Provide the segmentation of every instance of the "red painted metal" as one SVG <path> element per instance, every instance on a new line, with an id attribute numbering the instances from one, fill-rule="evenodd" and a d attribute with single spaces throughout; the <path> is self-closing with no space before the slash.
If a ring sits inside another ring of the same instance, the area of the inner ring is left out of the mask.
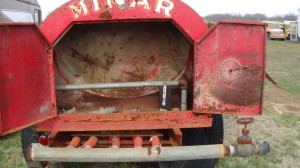
<path id="1" fill-rule="evenodd" d="M 170 20 L 190 39 L 194 41 L 198 40 L 207 30 L 207 26 L 201 17 L 192 9 L 184 3 L 178 0 L 127 0 L 122 4 L 118 4 L 117 2 L 110 0 L 73 0 L 66 3 L 51 13 L 45 21 L 41 24 L 40 28 L 52 45 L 55 44 L 72 26 L 74 24 L 82 24 L 88 22 L 118 22 L 122 21 L 127 22 L 160 21 Z"/>
<path id="2" fill-rule="evenodd" d="M 0 135 L 4 135 L 18 130 L 56 116 L 56 107 L 54 87 L 54 83 L 52 57 L 52 49 L 34 24 L 1 23 L 0 26 L 0 110 L 1 114 L 0 119 Z"/>
<path id="3" fill-rule="evenodd" d="M 262 113 L 262 105 L 263 89 L 265 73 L 265 24 L 254 22 L 226 22 L 224 21 L 217 24 L 204 36 L 196 44 L 195 56 L 194 58 L 195 64 L 194 68 L 195 72 L 194 81 L 194 111 L 200 113 L 217 113 L 230 114 L 253 115 L 257 115 Z"/>
<path id="4" fill-rule="evenodd" d="M 97 115 L 89 114 L 68 114 L 60 115 L 55 118 L 46 121 L 41 123 L 37 124 L 37 131 L 100 131 L 98 130 L 105 131 L 132 130 L 140 130 L 163 129 L 186 128 L 211 127 L 212 119 L 207 115 L 195 114 L 191 111 L 187 111 L 185 112 L 158 112 L 146 113 L 108 114 Z"/>

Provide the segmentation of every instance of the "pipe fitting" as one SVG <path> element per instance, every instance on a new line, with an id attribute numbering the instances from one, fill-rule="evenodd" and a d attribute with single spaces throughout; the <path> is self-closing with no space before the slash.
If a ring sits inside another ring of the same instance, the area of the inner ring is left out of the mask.
<path id="1" fill-rule="evenodd" d="M 156 136 L 152 136 L 154 137 L 151 137 L 150 141 L 152 145 L 153 148 L 161 147 L 161 144 L 159 138 Z"/>
<path id="2" fill-rule="evenodd" d="M 112 138 L 112 144 L 111 148 L 116 148 L 114 149 L 120 148 L 120 144 L 121 146 L 119 137 L 115 136 Z"/>
<path id="3" fill-rule="evenodd" d="M 143 141 L 142 137 L 138 136 L 134 138 L 134 148 L 142 148 L 143 142 Z"/>
<path id="4" fill-rule="evenodd" d="M 182 90 L 187 90 L 188 88 L 188 83 L 186 79 L 180 79 L 179 81 L 179 85 Z"/>
<path id="5" fill-rule="evenodd" d="M 80 137 L 76 136 L 75 138 L 74 136 L 68 146 L 68 148 L 76 148 L 80 145 L 81 139 Z"/>
<path id="6" fill-rule="evenodd" d="M 267 141 L 261 141 L 263 142 L 259 142 L 256 144 L 258 147 L 258 153 L 256 154 L 261 155 L 265 155 L 270 152 L 270 147 L 269 143 L 265 142 Z"/>
<path id="7" fill-rule="evenodd" d="M 97 137 L 93 136 L 89 138 L 89 140 L 84 143 L 81 147 L 82 148 L 93 148 L 97 145 L 98 141 Z"/>
<path id="8" fill-rule="evenodd" d="M 256 154 L 261 155 L 265 155 L 270 152 L 270 147 L 268 143 L 266 142 L 258 142 L 260 143 L 244 144 L 239 144 L 233 145 L 229 148 L 231 149 L 230 154 L 234 156 L 245 157 L 247 157 Z"/>

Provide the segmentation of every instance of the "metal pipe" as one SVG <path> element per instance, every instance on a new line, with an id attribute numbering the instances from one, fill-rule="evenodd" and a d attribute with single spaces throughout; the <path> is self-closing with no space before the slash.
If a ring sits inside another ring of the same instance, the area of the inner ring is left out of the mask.
<path id="1" fill-rule="evenodd" d="M 155 87 L 160 87 L 164 85 L 169 86 L 178 86 L 180 82 L 176 81 L 147 81 L 145 82 L 132 82 L 114 83 L 107 83 L 89 84 L 85 84 L 67 85 L 56 85 L 56 90 L 59 91 L 78 90 L 86 90 L 105 89 L 109 89 L 128 88 L 136 88 Z"/>
<path id="2" fill-rule="evenodd" d="M 32 146 L 29 150 L 28 156 L 31 161 L 42 161 L 65 162 L 148 162 L 167 161 L 190 160 L 210 159 L 215 158 L 220 158 L 225 157 L 228 153 L 227 149 L 225 145 L 212 145 L 194 146 L 174 147 L 152 148 L 119 148 L 117 149 L 107 148 L 51 148 L 42 146 L 38 144 L 32 144 Z"/>
<path id="3" fill-rule="evenodd" d="M 87 141 L 80 147 L 83 148 L 92 148 L 96 147 L 96 146 L 98 142 L 98 138 L 94 136 L 91 136 L 88 141 Z"/>
<path id="4" fill-rule="evenodd" d="M 182 89 L 181 92 L 181 111 L 186 111 L 187 109 L 187 90 L 186 89 Z"/>
<path id="5" fill-rule="evenodd" d="M 75 138 L 74 136 L 68 146 L 70 148 L 76 148 L 80 145 L 81 139 L 80 137 L 76 136 Z"/>

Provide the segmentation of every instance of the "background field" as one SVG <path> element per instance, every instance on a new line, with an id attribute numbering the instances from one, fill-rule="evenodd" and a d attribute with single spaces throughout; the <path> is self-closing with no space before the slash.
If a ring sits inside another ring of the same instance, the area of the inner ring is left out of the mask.
<path id="1" fill-rule="evenodd" d="M 271 145 L 271 152 L 267 155 L 262 157 L 258 156 L 254 156 L 247 158 L 235 158 L 231 157 L 219 160 L 220 161 L 216 168 L 293 168 L 300 167 L 300 43 L 276 41 L 267 41 L 267 71 L 279 84 L 283 89 L 278 88 L 273 86 L 270 82 L 266 82 L 264 109 L 264 115 L 256 117 L 256 122 L 250 125 L 251 133 L 252 138 L 256 141 L 267 140 Z M 19 132 L 0 138 L 0 168 L 25 168 L 27 167 L 22 155 Z M 240 136 L 242 126 L 238 126 L 236 123 L 237 116 L 232 116 L 228 115 L 224 116 L 225 128 L 225 144 L 230 144 L 235 143 L 236 137 Z M 113 168 L 126 168 L 139 167 L 139 166 L 127 164 L 120 164 L 111 166 Z M 79 168 L 79 165 L 74 165 L 74 167 Z M 100 167 L 109 167 L 108 165 Z"/>

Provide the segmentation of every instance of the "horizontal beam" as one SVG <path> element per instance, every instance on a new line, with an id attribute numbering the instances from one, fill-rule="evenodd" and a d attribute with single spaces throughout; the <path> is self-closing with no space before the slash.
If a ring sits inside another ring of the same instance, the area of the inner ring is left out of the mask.
<path id="1" fill-rule="evenodd" d="M 210 115 L 204 114 L 196 114 L 191 111 L 180 111 L 176 112 L 151 112 L 145 113 L 146 112 L 130 113 L 104 114 L 69 114 L 59 115 L 56 117 L 43 122 L 37 124 L 37 131 L 98 131 L 107 131 L 130 130 L 141 130 L 164 129 L 188 128 L 211 127 L 212 123 L 212 118 L 210 118 Z"/>
<path id="2" fill-rule="evenodd" d="M 137 88 L 156 87 L 160 87 L 165 85 L 168 86 L 178 86 L 180 82 L 176 81 L 148 81 L 146 82 L 132 82 L 114 83 L 108 83 L 90 84 L 83 84 L 65 85 L 57 85 L 56 88 L 57 91 L 79 90 L 86 90 L 105 89 L 109 89 L 128 88 Z"/>

